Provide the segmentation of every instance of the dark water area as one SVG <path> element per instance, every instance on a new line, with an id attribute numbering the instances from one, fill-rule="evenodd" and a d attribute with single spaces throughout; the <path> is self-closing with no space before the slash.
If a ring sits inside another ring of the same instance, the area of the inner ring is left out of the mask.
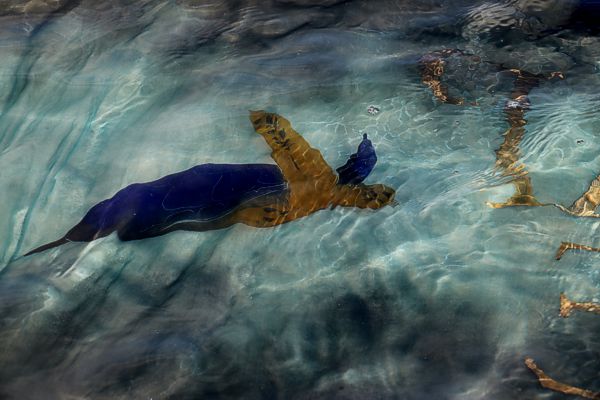
<path id="1" fill-rule="evenodd" d="M 594 0 L 418 1 L 298 0 L 240 1 L 0 1 L 0 287 L 0 399 L 576 399 L 542 386 L 524 360 L 530 356 L 547 375 L 559 382 L 600 393 L 600 319 L 591 305 L 576 307 L 567 318 L 559 316 L 562 292 L 572 301 L 600 303 L 600 255 L 574 247 L 555 260 L 561 241 L 599 248 L 597 206 L 600 202 L 600 121 L 600 2 Z M 93 215 L 94 229 L 86 238 L 23 257 L 26 252 L 66 235 L 95 204 L 123 192 L 116 205 L 131 214 L 139 210 L 128 195 L 152 191 L 118 191 L 140 182 L 156 182 L 155 193 L 163 200 L 144 203 L 151 214 L 161 205 L 161 232 L 119 239 L 120 213 L 102 235 L 97 235 L 104 214 Z M 320 151 L 296 166 L 308 179 L 304 186 L 272 151 L 278 150 L 248 110 L 263 110 L 283 116 L 312 148 Z M 201 165 L 262 164 L 269 176 L 235 187 L 231 196 L 218 173 L 207 181 L 194 179 L 167 204 L 172 188 L 159 179 Z M 367 207 L 339 187 L 378 184 L 394 190 L 396 196 Z M 366 166 L 349 163 L 366 133 L 377 155 L 364 155 Z M 254 224 L 255 212 L 229 215 L 249 204 L 282 216 Z M 322 189 L 329 170 L 352 164 L 346 178 Z M 211 222 L 192 230 L 188 221 L 202 214 Z M 186 230 L 169 228 L 183 221 Z"/>

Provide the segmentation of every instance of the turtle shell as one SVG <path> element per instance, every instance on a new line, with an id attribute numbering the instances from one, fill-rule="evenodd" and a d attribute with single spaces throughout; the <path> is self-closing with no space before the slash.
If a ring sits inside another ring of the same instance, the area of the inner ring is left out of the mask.
<path id="1" fill-rule="evenodd" d="M 129 185 L 118 192 L 112 197 L 93 206 L 76 226 L 67 233 L 66 238 L 73 241 L 88 241 L 107 235 L 116 230 L 122 240 L 132 240 L 159 235 L 174 229 L 177 223 L 186 222 L 196 222 L 201 231 L 202 223 L 206 223 L 206 227 L 218 225 L 217 221 L 248 202 L 256 203 L 262 198 L 268 198 L 272 201 L 273 197 L 284 195 L 287 189 L 287 185 L 278 166 L 269 164 L 203 164 L 178 173 L 171 174 L 154 181 Z"/>

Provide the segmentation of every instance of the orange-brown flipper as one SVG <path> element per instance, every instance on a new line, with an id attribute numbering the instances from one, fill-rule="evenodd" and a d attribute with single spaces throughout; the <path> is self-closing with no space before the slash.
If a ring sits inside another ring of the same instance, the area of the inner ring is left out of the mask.
<path id="1" fill-rule="evenodd" d="M 378 184 L 368 185 L 361 184 L 357 185 L 338 185 L 334 190 L 333 198 L 331 202 L 332 206 L 353 207 L 361 208 L 378 209 L 387 205 L 392 205 L 396 204 L 394 198 L 395 194 L 395 190 L 383 184 Z"/>
<path id="2" fill-rule="evenodd" d="M 313 187 L 308 191 L 328 191 L 337 183 L 337 175 L 324 159 L 319 151 L 311 147 L 307 141 L 292 128 L 288 120 L 276 114 L 263 111 L 251 111 L 250 118 L 255 129 L 265 140 L 272 150 L 272 157 L 280 168 L 293 193 L 295 187 L 304 193 L 307 189 L 302 190 L 301 186 L 309 183 Z"/>
<path id="3" fill-rule="evenodd" d="M 286 205 L 277 204 L 270 208 L 279 210 L 277 215 L 266 215 L 263 209 L 251 209 L 241 210 L 236 216 L 241 222 L 254 226 L 272 226 L 291 221 L 308 215 L 325 208 L 339 206 L 366 208 L 376 209 L 392 203 L 395 191 L 383 185 L 348 184 L 344 185 L 337 184 L 338 176 L 326 162 L 319 151 L 311 147 L 307 141 L 292 128 L 288 120 L 276 114 L 263 111 L 251 111 L 250 118 L 256 131 L 263 137 L 272 150 L 272 157 L 280 168 L 288 184 L 289 192 Z"/>

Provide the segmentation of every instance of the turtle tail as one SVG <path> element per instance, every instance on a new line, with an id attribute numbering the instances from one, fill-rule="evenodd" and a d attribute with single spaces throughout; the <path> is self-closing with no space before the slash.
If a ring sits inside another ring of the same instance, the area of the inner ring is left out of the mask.
<path id="1" fill-rule="evenodd" d="M 23 255 L 25 256 L 29 256 L 29 255 L 44 251 L 52 248 L 57 247 L 70 241 L 65 237 L 62 238 L 52 242 L 45 244 L 34 249 Z"/>

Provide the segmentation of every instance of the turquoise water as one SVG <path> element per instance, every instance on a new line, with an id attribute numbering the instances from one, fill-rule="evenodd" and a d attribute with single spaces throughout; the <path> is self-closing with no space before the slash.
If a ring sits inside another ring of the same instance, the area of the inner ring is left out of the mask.
<path id="1" fill-rule="evenodd" d="M 575 5 L 564 2 L 525 3 L 415 2 L 198 2 L 33 3 L 25 14 L 21 7 L 7 8 L 0 20 L 0 221 L 0 391 L 2 398 L 104 398 L 543 399 L 564 397 L 541 387 L 522 361 L 530 356 L 553 378 L 583 388 L 600 391 L 600 317 L 580 312 L 567 319 L 558 317 L 560 291 L 579 301 L 600 301 L 600 261 L 594 253 L 568 252 L 559 263 L 553 256 L 562 240 L 597 246 L 598 220 L 572 217 L 553 207 L 489 208 L 486 201 L 503 201 L 514 193 L 514 185 L 493 166 L 507 126 L 503 109 L 512 89 L 511 80 L 483 66 L 471 69 L 449 63 L 446 78 L 451 89 L 479 105 L 456 106 L 439 102 L 421 81 L 419 58 L 442 48 L 460 48 L 493 63 L 537 73 L 564 71 L 565 80 L 544 81 L 529 93 L 526 132 L 519 148 L 539 201 L 572 204 L 599 173 L 600 39 L 591 31 L 568 23 Z M 114 235 L 88 243 L 73 243 L 24 258 L 20 255 L 67 232 L 93 205 L 131 183 L 149 181 L 203 163 L 271 163 L 270 150 L 249 124 L 248 110 L 264 109 L 284 115 L 331 166 L 341 166 L 367 132 L 377 151 L 379 161 L 366 183 L 383 183 L 396 189 L 397 206 L 374 211 L 344 208 L 325 210 L 276 228 L 259 229 L 241 225 L 210 232 L 178 232 L 142 241 L 122 242 Z M 375 116 L 366 111 L 372 104 L 381 110 Z"/>

